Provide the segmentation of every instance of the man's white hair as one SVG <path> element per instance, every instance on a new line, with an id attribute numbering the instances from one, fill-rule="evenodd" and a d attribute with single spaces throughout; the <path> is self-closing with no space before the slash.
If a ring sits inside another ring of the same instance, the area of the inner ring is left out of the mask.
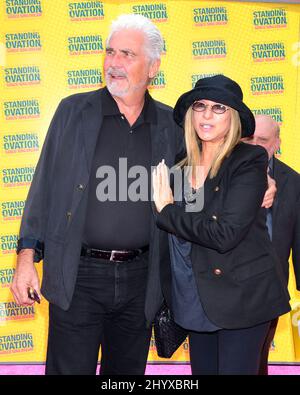
<path id="1" fill-rule="evenodd" d="M 137 14 L 122 14 L 116 19 L 112 22 L 110 32 L 108 36 L 106 41 L 106 45 L 108 46 L 111 38 L 114 33 L 119 32 L 123 30 L 135 30 L 143 32 L 145 36 L 146 40 L 146 45 L 145 50 L 147 55 L 151 61 L 158 60 L 160 59 L 164 44 L 162 36 L 158 28 L 153 24 L 151 20 L 141 15 Z"/>

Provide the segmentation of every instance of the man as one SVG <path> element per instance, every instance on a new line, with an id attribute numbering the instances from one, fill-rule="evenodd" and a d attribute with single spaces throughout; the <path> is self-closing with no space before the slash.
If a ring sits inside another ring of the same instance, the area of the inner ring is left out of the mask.
<path id="1" fill-rule="evenodd" d="M 182 131 L 173 122 L 172 109 L 152 99 L 147 90 L 147 86 L 159 69 L 163 41 L 160 32 L 148 19 L 138 15 L 122 15 L 112 25 L 112 30 L 108 38 L 104 66 L 107 87 L 96 91 L 74 95 L 62 100 L 51 123 L 28 196 L 20 230 L 17 266 L 12 288 L 17 303 L 30 306 L 33 302 L 27 295 L 27 288 L 32 287 L 40 294 L 39 280 L 33 262 L 44 259 L 42 292 L 49 302 L 49 329 L 46 374 L 95 374 L 99 349 L 101 344 L 101 374 L 144 374 L 151 335 L 151 323 L 162 302 L 159 274 L 159 259 L 167 254 L 167 242 L 163 241 L 155 225 L 149 189 L 147 199 L 134 201 L 124 195 L 124 183 L 128 182 L 128 192 L 138 180 L 127 179 L 127 173 L 123 176 L 125 161 L 129 170 L 141 166 L 151 178 L 151 168 L 164 158 L 170 167 L 183 157 L 184 151 Z M 107 175 L 112 168 L 117 178 L 112 186 Z M 107 188 L 109 199 L 105 200 Z"/>
<path id="2" fill-rule="evenodd" d="M 264 115 L 260 115 L 256 117 L 256 128 L 253 136 L 243 140 L 249 143 L 262 146 L 267 150 L 269 158 L 269 175 L 276 180 L 277 193 L 272 208 L 268 209 L 267 216 L 267 223 L 269 234 L 280 262 L 286 281 L 286 285 L 288 285 L 289 271 L 289 258 L 291 250 L 292 252 L 292 259 L 296 281 L 297 290 L 300 290 L 300 175 L 291 168 L 273 156 L 280 147 L 280 129 L 278 125 L 272 117 Z M 274 337 L 278 321 L 278 318 L 272 322 L 271 327 L 263 348 L 260 367 L 260 375 L 268 375 L 268 357 L 270 346 Z"/>

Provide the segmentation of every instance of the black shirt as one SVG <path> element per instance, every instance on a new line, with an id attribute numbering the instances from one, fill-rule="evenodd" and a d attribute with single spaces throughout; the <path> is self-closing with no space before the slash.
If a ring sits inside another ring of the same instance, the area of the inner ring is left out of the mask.
<path id="1" fill-rule="evenodd" d="M 90 173 L 88 204 L 83 242 L 91 248 L 123 250 L 121 249 L 135 249 L 149 244 L 151 207 L 150 200 L 151 192 L 150 188 L 151 182 L 151 147 L 150 124 L 156 122 L 156 111 L 154 102 L 147 91 L 143 110 L 135 123 L 131 126 L 124 115 L 120 113 L 118 105 L 105 87 L 102 104 L 103 122 L 99 134 Z M 140 168 L 132 169 L 133 166 L 143 166 L 145 175 L 145 180 L 142 187 L 138 187 L 141 183 L 141 178 Z"/>

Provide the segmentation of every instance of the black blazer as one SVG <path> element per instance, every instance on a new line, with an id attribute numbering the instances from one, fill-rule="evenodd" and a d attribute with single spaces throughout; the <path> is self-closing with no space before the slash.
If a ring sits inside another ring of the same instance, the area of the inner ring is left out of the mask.
<path id="1" fill-rule="evenodd" d="M 51 122 L 27 198 L 21 225 L 18 246 L 18 250 L 25 248 L 32 248 L 36 249 L 35 261 L 43 260 L 43 271 L 42 292 L 49 302 L 57 305 L 66 311 L 69 307 L 73 296 L 80 256 L 88 193 L 89 176 L 96 142 L 103 119 L 101 102 L 103 89 L 72 95 L 62 100 Z M 155 100 L 156 122 L 151 124 L 151 163 L 154 167 L 164 158 L 169 168 L 185 155 L 185 151 L 182 131 L 173 120 L 173 113 L 171 108 Z M 155 224 L 155 208 L 152 202 L 153 214 L 150 225 L 150 242 L 148 276 L 146 294 L 145 314 L 149 325 L 163 300 L 160 284 L 159 265 L 160 258 L 168 257 L 168 245 L 160 241 L 160 233 Z"/>
<path id="2" fill-rule="evenodd" d="M 292 249 L 292 260 L 296 281 L 297 290 L 300 290 L 300 175 L 291 168 L 279 160 L 274 158 L 273 167 L 273 176 L 276 181 L 277 191 L 272 209 L 272 220 L 273 244 L 280 261 L 287 285 L 288 284 L 289 272 L 289 257 Z"/>
<path id="3" fill-rule="evenodd" d="M 191 254 L 192 265 L 201 301 L 208 318 L 218 326 L 229 329 L 249 327 L 272 319 L 290 310 L 288 293 L 282 272 L 267 231 L 266 222 L 266 209 L 260 208 L 267 185 L 267 171 L 268 159 L 266 151 L 261 147 L 240 143 L 224 161 L 216 177 L 206 180 L 204 187 L 204 206 L 201 212 L 189 213 L 183 208 L 173 204 L 166 205 L 157 217 L 157 224 L 161 229 L 193 242 Z M 166 284 L 164 291 L 170 301 L 170 268 L 162 264 L 162 275 Z"/>

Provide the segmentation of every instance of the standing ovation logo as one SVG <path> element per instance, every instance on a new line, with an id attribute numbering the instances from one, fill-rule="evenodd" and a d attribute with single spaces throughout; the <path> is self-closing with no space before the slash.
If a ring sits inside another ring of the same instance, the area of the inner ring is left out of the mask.
<path id="1" fill-rule="evenodd" d="M 270 116 L 280 125 L 282 125 L 283 121 L 283 117 L 282 110 L 280 107 L 271 107 L 267 108 L 260 108 L 252 109 L 252 111 L 255 116 L 258 115 L 266 115 Z"/>
<path id="2" fill-rule="evenodd" d="M 285 28 L 287 25 L 287 19 L 286 10 L 284 9 L 273 9 L 269 10 L 264 10 L 254 11 L 253 14 L 253 24 L 255 28 L 256 29 L 260 29 L 281 28 Z"/>
<path id="3" fill-rule="evenodd" d="M 135 14 L 139 14 L 155 22 L 164 22 L 168 20 L 168 15 L 166 3 L 157 3 L 153 4 L 148 4 L 136 5 L 132 6 L 132 12 Z"/>
<path id="4" fill-rule="evenodd" d="M 282 94 L 284 91 L 284 81 L 282 76 L 280 75 L 271 75 L 269 76 L 262 76 L 252 77 L 250 82 L 251 84 L 251 91 L 253 95 L 279 94 Z"/>
<path id="5" fill-rule="evenodd" d="M 103 48 L 102 37 L 99 35 L 88 35 L 84 36 L 80 36 L 70 37 L 68 39 L 68 46 L 69 54 L 72 55 L 80 55 L 95 54 L 99 54 L 103 52 Z"/>
<path id="6" fill-rule="evenodd" d="M 253 44 L 251 47 L 252 58 L 254 62 L 267 62 L 280 61 L 285 60 L 286 56 L 285 47 L 283 42 L 276 42 L 272 43 L 261 43 Z"/>
<path id="7" fill-rule="evenodd" d="M 6 120 L 16 120 L 31 119 L 40 118 L 40 108 L 39 101 L 35 99 L 30 100 L 19 100 L 4 102 L 4 115 Z"/>
<path id="8" fill-rule="evenodd" d="M 0 205 L 1 213 L 1 221 L 5 222 L 12 221 L 18 221 L 21 219 L 25 205 L 25 200 L 16 200 L 14 201 L 5 201 L 1 202 L 1 207 Z"/>
<path id="9" fill-rule="evenodd" d="M 16 234 L 2 234 L 4 235 L 0 235 L 0 250 L 2 254 L 2 255 L 15 254 L 16 252 L 18 239 L 18 235 Z"/>
<path id="10" fill-rule="evenodd" d="M 21 187 L 28 186 L 31 184 L 35 170 L 35 169 L 34 165 L 30 167 L 23 167 L 7 168 L 3 168 L 2 171 L 2 183 L 3 187 L 8 188 Z"/>
<path id="11" fill-rule="evenodd" d="M 151 82 L 149 86 L 150 89 L 158 89 L 165 88 L 166 84 L 165 74 L 164 71 L 159 71 L 155 77 Z"/>
<path id="12" fill-rule="evenodd" d="M 34 347 L 33 334 L 28 332 L 23 332 L 21 333 L 20 333 L 5 335 L 0 336 L 0 355 L 3 354 L 29 352 L 34 350 Z"/>
<path id="13" fill-rule="evenodd" d="M 87 1 L 83 2 L 70 2 L 68 6 L 69 10 L 69 16 L 72 22 L 73 21 L 83 21 L 98 20 L 102 20 L 104 17 L 104 9 L 103 2 L 99 1 Z"/>
<path id="14" fill-rule="evenodd" d="M 226 25 L 228 22 L 228 18 L 227 9 L 224 7 L 211 7 L 207 8 L 194 8 L 193 11 L 193 21 L 195 26 L 207 26 L 222 25 Z"/>
<path id="15" fill-rule="evenodd" d="M 210 40 L 206 41 L 194 41 L 192 44 L 192 55 L 194 60 L 201 59 L 203 60 L 208 59 L 212 59 L 225 58 L 227 53 L 226 46 L 226 44 L 224 40 Z"/>
<path id="16" fill-rule="evenodd" d="M 92 88 L 98 88 L 102 87 L 103 83 L 103 81 L 102 74 L 100 69 L 94 68 L 96 69 L 91 69 L 71 70 L 67 71 L 67 79 L 68 87 L 71 89 Z"/>
<path id="17" fill-rule="evenodd" d="M 41 38 L 39 32 L 24 32 L 22 33 L 9 33 L 5 34 L 6 48 L 8 53 L 13 52 L 29 52 L 40 51 L 42 47 Z"/>
<path id="18" fill-rule="evenodd" d="M 4 68 L 4 79 L 6 87 L 31 86 L 40 84 L 41 80 L 39 66 L 22 66 L 24 67 Z"/>
<path id="19" fill-rule="evenodd" d="M 197 74 L 195 74 L 191 75 L 192 87 L 193 89 L 195 86 L 196 82 L 200 79 L 206 78 L 208 77 L 212 77 L 212 76 L 221 74 L 223 73 L 217 72 L 214 73 Z"/>
<path id="20" fill-rule="evenodd" d="M 35 314 L 34 307 L 32 306 L 22 306 L 18 305 L 14 302 L 3 302 L 5 303 L 0 303 L 0 321 L 9 321 L 24 320 L 33 319 Z"/>
<path id="21" fill-rule="evenodd" d="M 7 267 L 5 268 L 1 268 L 0 271 L 0 287 L 3 288 L 7 288 L 11 286 L 13 279 L 15 271 L 15 269 L 11 267 Z"/>
<path id="22" fill-rule="evenodd" d="M 42 15 L 42 11 L 41 2 L 40 0 L 6 0 L 6 13 L 9 19 L 10 18 L 17 18 L 34 17 L 38 17 Z"/>
<path id="23" fill-rule="evenodd" d="M 5 154 L 11 154 L 31 152 L 35 152 L 39 150 L 39 138 L 37 133 L 19 133 L 11 135 L 12 134 L 3 135 L 2 142 L 2 149 Z"/>

